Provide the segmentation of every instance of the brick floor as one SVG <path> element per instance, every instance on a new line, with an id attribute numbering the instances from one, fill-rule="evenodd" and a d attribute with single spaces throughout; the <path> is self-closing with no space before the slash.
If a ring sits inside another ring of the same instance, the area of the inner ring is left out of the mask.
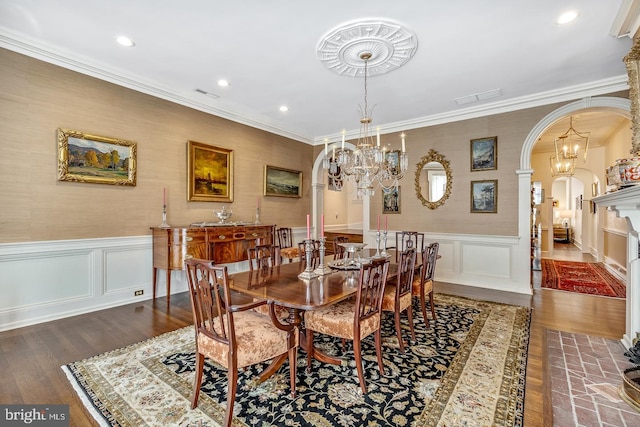
<path id="1" fill-rule="evenodd" d="M 549 369 L 551 380 L 554 425 L 561 427 L 577 426 L 582 427 L 635 427 L 640 426 L 640 413 L 621 398 L 618 393 L 622 383 L 622 371 L 633 365 L 624 354 L 626 350 L 620 341 L 560 331 L 547 330 L 547 345 Z"/>

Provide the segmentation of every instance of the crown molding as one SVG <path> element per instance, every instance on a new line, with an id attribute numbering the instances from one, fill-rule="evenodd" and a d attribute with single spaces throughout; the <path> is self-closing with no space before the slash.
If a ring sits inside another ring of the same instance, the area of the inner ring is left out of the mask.
<path id="1" fill-rule="evenodd" d="M 623 37 L 635 38 L 640 27 L 640 0 L 623 0 L 623 1 L 614 20 L 610 31 L 610 35 L 620 38 Z"/>
<path id="2" fill-rule="evenodd" d="M 58 51 L 54 48 L 29 40 L 20 40 L 18 36 L 10 34 L 6 29 L 0 27 L 0 47 L 74 71 L 149 95 L 191 108 L 255 128 L 308 144 L 313 144 L 311 138 L 283 129 L 224 108 L 211 106 L 157 85 L 145 81 L 137 76 L 129 75 L 120 70 L 114 70 L 104 66 L 98 66 L 90 64 L 90 60 L 80 57 L 71 58 L 68 52 Z"/>

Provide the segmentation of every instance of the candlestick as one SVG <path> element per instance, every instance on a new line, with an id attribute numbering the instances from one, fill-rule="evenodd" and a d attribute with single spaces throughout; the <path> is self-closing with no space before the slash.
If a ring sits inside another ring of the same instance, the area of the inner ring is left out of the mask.
<path id="1" fill-rule="evenodd" d="M 310 280 L 319 275 L 314 272 L 313 263 L 313 254 L 314 248 L 313 241 L 309 238 L 304 241 L 305 255 L 305 261 L 306 265 L 305 270 L 298 275 L 299 278 L 307 280 Z"/>
<path id="2" fill-rule="evenodd" d="M 322 276 L 327 274 L 331 274 L 332 272 L 331 268 L 327 265 L 325 265 L 324 261 L 326 250 L 326 238 L 322 237 L 318 239 L 319 243 L 318 248 L 319 256 L 318 265 L 313 272 L 318 275 Z"/>
<path id="3" fill-rule="evenodd" d="M 167 220 L 166 205 L 165 203 L 163 206 L 162 219 L 162 223 L 158 226 L 161 228 L 170 228 L 170 225 L 167 223 L 166 218 Z"/>

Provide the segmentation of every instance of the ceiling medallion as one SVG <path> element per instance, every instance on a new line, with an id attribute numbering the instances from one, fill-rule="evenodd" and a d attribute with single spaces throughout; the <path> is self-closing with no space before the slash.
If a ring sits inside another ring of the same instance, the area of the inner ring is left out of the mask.
<path id="1" fill-rule="evenodd" d="M 370 53 L 371 57 L 368 61 L 368 75 L 373 76 L 388 73 L 401 67 L 413 57 L 417 48 L 417 37 L 413 32 L 392 21 L 385 21 L 368 19 L 360 21 L 347 23 L 333 29 L 324 35 L 318 43 L 317 52 L 318 57 L 325 66 L 338 74 L 356 77 L 364 76 L 364 65 L 361 56 L 364 52 Z"/>

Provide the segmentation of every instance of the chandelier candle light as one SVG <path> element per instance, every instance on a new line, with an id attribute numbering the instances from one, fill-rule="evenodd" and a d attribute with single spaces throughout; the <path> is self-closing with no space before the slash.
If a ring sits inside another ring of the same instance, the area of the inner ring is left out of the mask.
<path id="1" fill-rule="evenodd" d="M 334 144 L 331 157 L 329 157 L 328 146 L 328 140 L 325 138 L 324 163 L 324 169 L 328 171 L 328 175 L 333 182 L 342 183 L 349 179 L 355 181 L 357 198 L 361 199 L 365 196 L 373 196 L 375 192 L 374 186 L 378 185 L 385 190 L 398 187 L 398 180 L 402 178 L 408 167 L 408 159 L 405 149 L 405 134 L 401 133 L 401 150 L 388 151 L 386 147 L 381 146 L 379 127 L 376 131 L 375 141 L 370 129 L 370 125 L 372 121 L 370 112 L 368 108 L 367 86 L 368 70 L 368 62 L 372 57 L 372 52 L 365 51 L 360 54 L 360 58 L 364 61 L 364 107 L 361 111 L 362 115 L 360 122 L 360 131 L 355 150 L 345 150 L 345 131 L 342 130 L 341 149 L 337 151 Z"/>

